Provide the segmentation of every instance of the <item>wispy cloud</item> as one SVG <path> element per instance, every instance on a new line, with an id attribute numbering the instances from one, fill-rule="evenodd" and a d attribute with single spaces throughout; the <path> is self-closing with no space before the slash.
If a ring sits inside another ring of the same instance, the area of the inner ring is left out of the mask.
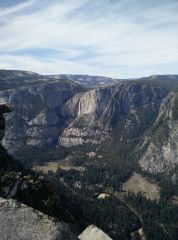
<path id="1" fill-rule="evenodd" d="M 148 1 L 136 0 L 98 0 L 94 1 L 86 0 L 32 0 L 4 8 L 0 8 L 0 68 L 26 69 L 43 73 L 78 73 L 99 74 L 117 77 L 133 77 L 152 74 L 177 73 L 178 55 L 178 18 L 176 14 L 178 10 L 178 2 L 173 0 L 152 0 Z"/>
<path id="2" fill-rule="evenodd" d="M 0 17 L 14 13 L 20 12 L 19 11 L 24 9 L 34 4 L 37 0 L 28 0 L 30 1 L 26 1 L 21 3 L 16 2 L 18 3 L 10 7 L 1 7 L 0 5 Z"/>

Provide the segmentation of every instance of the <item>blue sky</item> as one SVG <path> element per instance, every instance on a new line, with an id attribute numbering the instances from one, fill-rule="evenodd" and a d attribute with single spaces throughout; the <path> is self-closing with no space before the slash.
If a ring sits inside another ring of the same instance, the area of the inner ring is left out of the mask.
<path id="1" fill-rule="evenodd" d="M 46 74 L 68 73 L 75 74 L 83 74 L 102 75 L 120 78 L 140 77 L 155 74 L 178 74 L 178 0 L 67 0 L 0 0 L 0 68 L 7 69 L 19 69 L 33 71 Z"/>

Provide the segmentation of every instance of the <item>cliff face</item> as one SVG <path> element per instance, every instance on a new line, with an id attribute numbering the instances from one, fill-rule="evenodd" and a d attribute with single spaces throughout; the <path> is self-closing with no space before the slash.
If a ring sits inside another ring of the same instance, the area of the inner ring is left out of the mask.
<path id="1" fill-rule="evenodd" d="M 75 145 L 90 143 L 95 144 L 101 144 L 102 142 L 113 151 L 115 149 L 117 153 L 125 152 L 128 156 L 138 152 L 140 153 L 134 156 L 138 156 L 139 163 L 143 170 L 153 173 L 171 171 L 178 162 L 178 117 L 177 108 L 178 110 L 177 82 L 173 89 L 168 81 L 167 83 L 169 87 L 165 86 L 164 82 L 148 82 L 143 81 L 139 82 L 122 83 L 111 86 L 103 87 L 81 94 L 76 95 L 66 103 L 67 108 L 72 112 L 73 119 L 67 128 L 65 128 L 62 134 L 59 138 L 59 144 L 69 147 Z"/>
<path id="2" fill-rule="evenodd" d="M 146 152 L 145 153 L 140 160 L 140 164 L 143 169 L 147 171 L 154 172 L 161 172 L 165 171 L 169 172 L 178 162 L 178 127 L 177 108 L 178 110 L 177 93 L 170 93 L 165 99 L 162 103 L 159 114 L 148 136 L 146 136 L 144 140 L 143 146 L 147 144 Z"/>
<path id="3" fill-rule="evenodd" d="M 118 147 L 122 145 L 136 144 L 146 131 L 156 119 L 162 100 L 167 93 L 165 90 L 148 84 L 142 83 L 128 82 L 130 83 L 123 83 L 116 85 L 104 87 L 86 92 L 86 93 L 76 95 L 67 101 L 66 106 L 68 110 L 72 113 L 73 118 L 69 125 L 63 132 L 59 139 L 59 144 L 66 146 L 69 146 L 87 143 L 99 144 L 99 143 L 108 141 L 112 142 L 115 141 L 112 147 L 115 148 L 115 144 L 117 143 Z"/>
<path id="4" fill-rule="evenodd" d="M 32 86 L 26 86 L 12 90 L 0 91 L 0 103 L 6 102 L 15 109 L 14 111 L 6 116 L 7 126 L 7 130 L 3 142 L 3 146 L 8 149 L 9 152 L 12 153 L 20 148 L 25 145 L 35 145 L 39 146 L 54 145 L 57 141 L 59 135 L 66 125 L 68 118 L 66 115 L 65 110 L 63 106 L 65 102 L 77 92 L 80 88 L 78 85 L 72 82 L 51 80 L 46 82 L 33 84 Z"/>
<path id="5" fill-rule="evenodd" d="M 98 144 L 109 136 L 110 125 L 108 123 L 110 115 L 108 115 L 108 111 L 110 107 L 113 91 L 114 93 L 114 88 L 110 87 L 106 88 L 95 89 L 81 94 L 81 93 L 76 95 L 72 98 L 68 100 L 65 106 L 67 110 L 71 115 L 71 120 L 69 125 L 64 130 L 62 134 L 59 138 L 59 145 L 68 146 L 66 147 L 87 143 Z"/>

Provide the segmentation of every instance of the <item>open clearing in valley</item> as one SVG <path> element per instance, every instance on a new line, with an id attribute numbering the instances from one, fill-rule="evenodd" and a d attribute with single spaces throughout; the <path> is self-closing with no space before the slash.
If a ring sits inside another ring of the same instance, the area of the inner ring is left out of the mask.
<path id="1" fill-rule="evenodd" d="M 178 205 L 178 196 L 173 196 L 171 200 L 173 201 L 171 202 L 175 205 Z"/>
<path id="2" fill-rule="evenodd" d="M 60 168 L 66 171 L 73 170 L 71 169 L 79 171 L 84 171 L 84 167 L 80 167 L 68 165 L 63 165 L 59 163 L 61 162 L 49 162 L 44 165 L 37 165 L 33 167 L 33 170 L 38 171 L 45 173 L 49 173 L 47 172 L 51 171 L 55 173 L 57 172 L 58 168 Z"/>
<path id="3" fill-rule="evenodd" d="M 123 185 L 123 190 L 127 192 L 130 191 L 135 193 L 139 193 L 139 192 L 146 197 L 152 200 L 159 200 L 160 195 L 159 190 L 160 190 L 157 184 L 150 181 L 146 178 L 143 177 L 139 174 L 138 173 L 134 173 Z"/>

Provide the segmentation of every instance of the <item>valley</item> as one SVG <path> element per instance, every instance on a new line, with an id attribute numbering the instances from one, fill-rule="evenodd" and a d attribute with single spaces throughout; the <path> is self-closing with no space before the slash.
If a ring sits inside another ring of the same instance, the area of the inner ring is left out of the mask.
<path id="1" fill-rule="evenodd" d="M 67 231 L 71 232 L 71 239 L 77 239 L 77 235 L 83 240 L 93 231 L 95 236 L 96 231 L 107 239 L 138 240 L 176 240 L 178 229 L 176 224 L 178 217 L 177 197 L 178 193 L 178 147 L 177 143 L 178 135 L 177 131 L 178 127 L 177 108 L 178 76 L 159 76 L 130 80 L 112 80 L 101 77 L 90 76 L 44 75 L 26 72 L 0 70 L 1 87 L 0 92 L 0 103 L 10 106 L 4 113 L 5 120 L 2 116 L 2 134 L 0 184 L 1 197 L 8 198 L 10 193 L 12 198 L 48 215 L 67 224 Z M 3 128 L 6 120 L 6 132 Z M 80 85 L 81 80 L 85 83 Z"/>

